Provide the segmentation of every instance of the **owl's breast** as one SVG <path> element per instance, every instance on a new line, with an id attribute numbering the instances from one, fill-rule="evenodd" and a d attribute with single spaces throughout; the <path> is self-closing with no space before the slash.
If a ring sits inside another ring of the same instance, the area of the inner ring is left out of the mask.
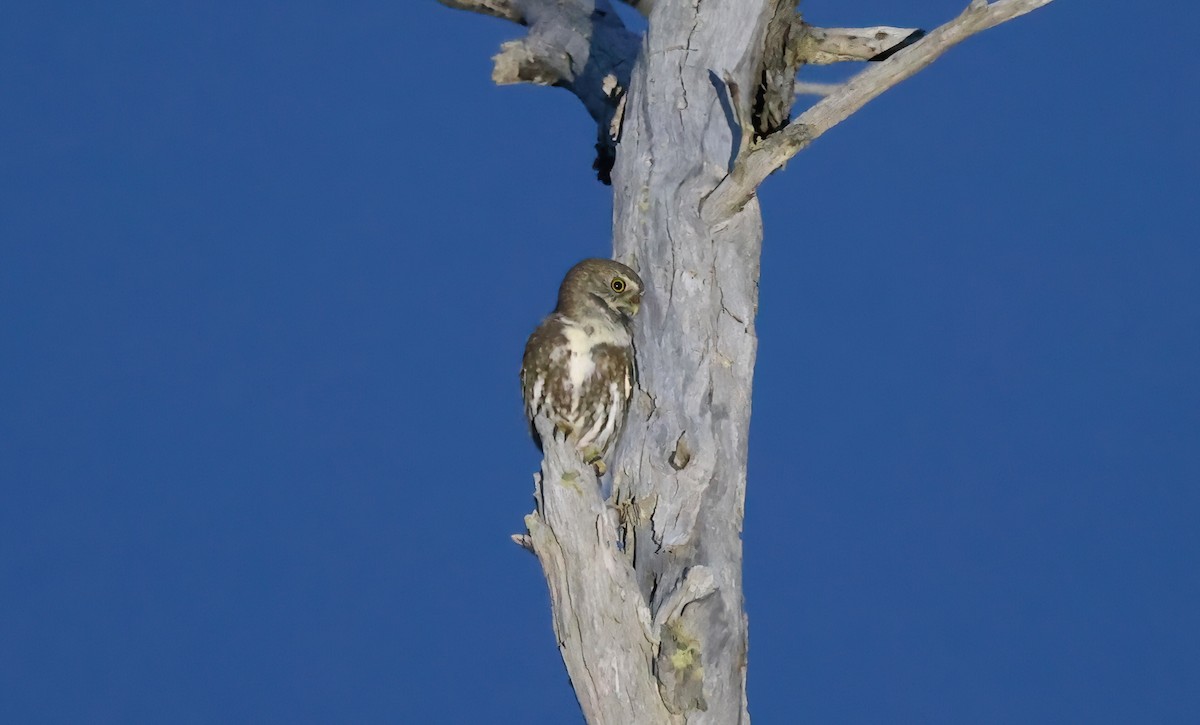
<path id="1" fill-rule="evenodd" d="M 577 395 L 598 372 L 603 375 L 609 371 L 598 371 L 598 359 L 611 355 L 613 351 L 627 349 L 630 344 L 628 332 L 622 329 L 605 325 L 573 323 L 564 326 L 563 334 L 567 342 L 566 349 L 566 360 L 567 376 Z"/>

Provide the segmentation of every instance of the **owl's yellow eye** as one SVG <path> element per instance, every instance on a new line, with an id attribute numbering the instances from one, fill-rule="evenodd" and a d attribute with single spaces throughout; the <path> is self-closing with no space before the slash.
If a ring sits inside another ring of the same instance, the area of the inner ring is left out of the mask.
<path id="1" fill-rule="evenodd" d="M 613 278 L 610 284 L 612 290 L 617 293 L 621 293 L 626 289 L 626 285 L 625 281 L 618 277 L 619 278 Z"/>

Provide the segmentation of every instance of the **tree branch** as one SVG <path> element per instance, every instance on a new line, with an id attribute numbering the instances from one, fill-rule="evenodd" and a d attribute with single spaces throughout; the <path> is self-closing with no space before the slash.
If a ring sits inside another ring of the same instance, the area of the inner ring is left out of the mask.
<path id="1" fill-rule="evenodd" d="M 823 83 L 815 82 L 797 81 L 794 86 L 794 91 L 796 96 L 826 96 L 830 95 L 843 87 L 844 83 Z"/>
<path id="2" fill-rule="evenodd" d="M 925 35 L 921 29 L 880 26 L 865 28 L 820 28 L 805 24 L 803 33 L 795 40 L 795 45 L 791 50 L 803 64 L 822 65 L 845 61 L 861 61 L 884 60 L 897 51 L 914 43 Z"/>
<path id="3" fill-rule="evenodd" d="M 529 534 L 518 543 L 532 547 L 544 570 L 549 587 L 558 646 L 588 725 L 671 724 L 672 719 L 661 697 L 652 668 L 659 646 L 659 628 L 651 619 L 649 607 L 639 593 L 630 563 L 619 549 L 615 512 L 600 498 L 598 481 L 591 467 L 585 464 L 570 445 L 554 438 L 553 424 L 541 417 L 536 422 L 546 453 L 539 476 L 535 476 L 537 509 L 525 518 Z M 704 572 L 699 572 L 695 585 L 682 596 L 706 596 Z"/>
<path id="4" fill-rule="evenodd" d="M 497 85 L 510 85 L 524 82 L 538 85 L 551 86 L 563 84 L 572 78 L 571 58 L 565 50 L 545 42 L 544 39 L 531 36 L 524 39 L 502 43 L 500 52 L 492 58 L 494 64 L 492 79 Z"/>
<path id="5" fill-rule="evenodd" d="M 615 155 L 616 138 L 614 116 L 638 53 L 640 39 L 626 28 L 608 0 L 438 0 L 445 5 L 509 20 L 530 27 L 526 38 L 505 43 L 494 59 L 493 79 L 499 86 L 523 82 L 565 88 L 578 97 L 597 124 L 597 160 L 595 165 L 600 179 L 606 183 Z"/>
<path id="6" fill-rule="evenodd" d="M 941 26 L 916 43 L 887 60 L 865 70 L 807 110 L 781 131 L 762 140 L 737 158 L 732 170 L 705 202 L 705 215 L 717 218 L 743 205 L 752 197 L 763 180 L 823 133 L 847 118 L 868 102 L 930 64 L 952 47 L 971 36 L 1048 4 L 1053 0 L 998 0 L 989 4 L 986 0 L 973 0 L 967 9 L 955 19 Z"/>
<path id="7" fill-rule="evenodd" d="M 440 3 L 448 7 L 474 12 L 504 19 L 523 24 L 523 18 L 514 0 L 439 0 Z"/>
<path id="8" fill-rule="evenodd" d="M 879 26 L 864 28 L 819 28 L 805 23 L 796 8 L 798 0 L 772 0 L 763 41 L 763 62 L 762 77 L 755 102 L 754 125 L 755 135 L 760 138 L 771 135 L 786 125 L 797 93 L 795 89 L 797 72 L 806 64 L 828 64 L 841 61 L 881 61 L 924 36 L 923 30 Z"/>

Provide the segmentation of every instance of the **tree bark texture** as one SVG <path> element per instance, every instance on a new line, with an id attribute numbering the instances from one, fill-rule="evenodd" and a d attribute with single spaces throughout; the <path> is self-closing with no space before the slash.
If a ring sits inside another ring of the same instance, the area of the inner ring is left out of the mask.
<path id="1" fill-rule="evenodd" d="M 592 725 L 725 725 L 750 722 L 746 697 L 747 629 L 742 590 L 742 532 L 762 227 L 756 187 L 808 143 L 873 98 L 923 67 L 969 35 L 1046 4 L 1051 0 L 974 0 L 960 17 L 927 35 L 904 28 L 824 29 L 808 26 L 796 12 L 796 0 L 624 0 L 648 17 L 648 30 L 641 39 L 625 28 L 607 0 L 440 0 L 444 4 L 518 22 L 531 28 L 526 39 L 505 44 L 495 63 L 496 82 L 530 82 L 566 88 L 579 97 L 597 125 L 600 179 L 613 183 L 613 255 L 638 271 L 648 287 L 635 329 L 639 382 L 620 443 L 609 459 L 613 494 L 605 501 L 590 467 L 538 420 L 546 454 L 536 485 L 536 510 L 526 518 L 527 532 L 513 538 L 537 555 L 548 580 L 557 642 L 585 717 Z M 842 60 L 880 61 L 848 83 L 821 89 L 825 98 L 789 124 L 797 71 L 805 64 Z"/>
<path id="2" fill-rule="evenodd" d="M 671 711 L 686 714 L 688 723 L 736 723 L 748 720 L 745 692 L 747 628 L 742 595 L 741 538 L 752 377 L 756 346 L 753 320 L 757 306 L 762 224 L 758 205 L 753 201 L 716 219 L 702 216 L 703 201 L 725 177 L 752 130 L 740 122 L 752 116 L 749 94 L 734 89 L 755 89 L 759 83 L 764 35 L 777 3 L 772 0 L 707 1 L 698 4 L 659 2 L 650 14 L 648 31 L 630 85 L 614 179 L 614 247 L 617 257 L 638 268 L 648 288 L 637 337 L 641 393 L 632 408 L 613 476 L 616 498 L 625 515 L 625 550 L 633 561 L 640 590 L 654 612 L 685 583 L 688 570 L 702 565 L 715 580 L 715 591 L 667 617 L 655 668 L 663 697 Z"/>

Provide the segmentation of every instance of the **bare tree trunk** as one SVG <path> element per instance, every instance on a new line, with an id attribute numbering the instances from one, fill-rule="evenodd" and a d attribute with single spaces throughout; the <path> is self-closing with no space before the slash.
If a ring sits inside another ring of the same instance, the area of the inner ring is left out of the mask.
<path id="1" fill-rule="evenodd" d="M 526 518 L 527 533 L 513 538 L 537 555 L 547 576 L 559 646 L 586 719 L 594 725 L 746 723 L 747 626 L 742 596 L 741 545 L 762 226 L 755 190 L 762 181 L 817 136 L 974 33 L 1046 4 L 1051 0 L 975 0 L 960 17 L 929 34 L 902 28 L 819 29 L 802 22 L 794 0 L 628 0 L 649 18 L 649 31 L 640 39 L 625 28 L 607 0 L 440 0 L 445 4 L 501 17 L 531 27 L 527 39 L 506 45 L 496 59 L 496 82 L 531 82 L 569 88 L 598 123 L 598 175 L 614 185 L 614 255 L 639 271 L 648 289 L 636 336 L 640 384 L 613 465 L 613 495 L 602 501 L 593 474 L 571 449 L 549 442 L 536 489 L 537 510 Z M 820 89 L 825 98 L 789 124 L 797 70 L 805 64 L 844 60 L 880 61 L 845 85 Z"/>
<path id="2" fill-rule="evenodd" d="M 739 119 L 752 117 L 751 100 L 732 88 L 755 89 L 759 84 L 764 33 L 775 6 L 774 0 L 743 0 L 723 3 L 658 3 L 631 82 L 614 178 L 614 245 L 617 257 L 635 263 L 649 287 L 637 342 L 642 395 L 632 411 L 614 480 L 618 501 L 626 515 L 626 551 L 634 562 L 640 592 L 656 613 L 685 587 L 688 573 L 699 568 L 713 584 L 672 601 L 664 620 L 655 669 L 664 701 L 672 712 L 688 714 L 688 723 L 732 723 L 748 721 L 745 691 L 747 632 L 742 593 L 741 538 L 752 376 L 756 347 L 754 320 L 757 304 L 762 225 L 757 202 L 705 219 L 702 204 L 727 173 L 746 136 Z"/>

